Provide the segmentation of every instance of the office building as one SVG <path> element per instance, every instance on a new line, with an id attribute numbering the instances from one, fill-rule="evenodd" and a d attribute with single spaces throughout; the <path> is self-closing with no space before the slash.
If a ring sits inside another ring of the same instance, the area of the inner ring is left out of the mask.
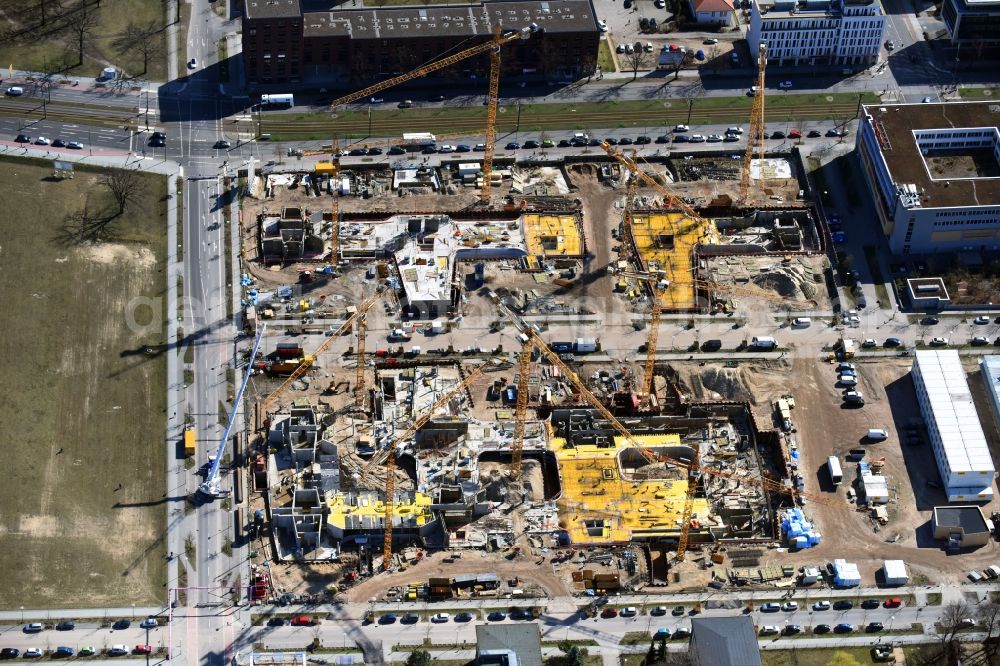
<path id="1" fill-rule="evenodd" d="M 943 104 L 864 105 L 862 109 L 857 141 L 857 153 L 868 188 L 872 192 L 879 221 L 892 251 L 897 254 L 922 254 L 936 252 L 1000 250 L 1000 137 L 994 103 L 979 102 Z"/>
<path id="2" fill-rule="evenodd" d="M 911 372 L 918 401 L 941 478 L 949 502 L 989 501 L 993 495 L 992 486 L 995 470 L 983 430 L 979 420 L 963 367 L 957 350 L 917 350 Z"/>
<path id="3" fill-rule="evenodd" d="M 944 0 L 941 6 L 941 16 L 949 33 L 952 44 L 973 46 L 974 49 L 966 53 L 966 57 L 973 57 L 976 48 L 1000 44 L 1000 0 Z M 959 58 L 964 52 L 960 50 Z"/>
<path id="4" fill-rule="evenodd" d="M 876 61 L 882 44 L 886 18 L 879 0 L 753 0 L 750 9 L 750 26 L 746 37 L 752 54 L 757 54 L 761 42 L 767 43 L 769 67 L 837 65 L 848 67 L 873 65 Z"/>
<path id="5" fill-rule="evenodd" d="M 527 40 L 514 40 L 501 48 L 503 76 L 543 78 L 549 81 L 571 81 L 594 73 L 600 35 L 591 0 L 527 1 L 485 1 L 460 4 L 371 8 L 332 0 L 244 0 L 242 41 L 245 72 L 251 87 L 268 88 L 303 81 L 328 81 L 359 86 L 407 72 L 439 58 L 490 40 L 497 25 L 505 32 L 536 26 L 540 29 Z M 488 74 L 489 56 L 484 53 L 452 66 L 435 75 L 443 81 L 467 84 Z"/>

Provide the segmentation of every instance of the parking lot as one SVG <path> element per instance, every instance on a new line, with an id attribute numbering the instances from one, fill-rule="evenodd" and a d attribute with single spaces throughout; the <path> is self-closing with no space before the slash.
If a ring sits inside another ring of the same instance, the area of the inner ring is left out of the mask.
<path id="1" fill-rule="evenodd" d="M 610 41 L 620 71 L 631 71 L 631 67 L 626 58 L 625 48 L 639 42 L 649 54 L 641 70 L 655 69 L 661 49 L 665 46 L 669 49 L 671 45 L 686 51 L 696 52 L 702 49 L 706 59 L 691 66 L 709 66 L 715 69 L 744 67 L 748 65 L 746 53 L 739 53 L 737 62 L 732 61 L 733 42 L 742 36 L 740 30 L 719 31 L 707 25 L 705 30 L 670 30 L 673 23 L 673 17 L 667 8 L 657 7 L 655 0 L 594 0 L 597 17 L 607 27 L 605 35 Z"/>

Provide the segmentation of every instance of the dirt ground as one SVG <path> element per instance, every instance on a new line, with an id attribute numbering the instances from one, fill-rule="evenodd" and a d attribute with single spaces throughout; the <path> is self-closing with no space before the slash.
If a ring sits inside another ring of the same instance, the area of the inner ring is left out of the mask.
<path id="1" fill-rule="evenodd" d="M 794 553 L 773 553 L 770 560 L 798 565 L 841 557 L 858 564 L 865 582 L 874 583 L 874 575 L 884 559 L 904 559 L 914 574 L 921 574 L 933 582 L 959 582 L 969 569 L 992 564 L 1000 554 L 1000 548 L 995 542 L 971 552 L 949 557 L 930 533 L 931 509 L 946 500 L 942 492 L 926 485 L 927 481 L 940 481 L 930 446 L 924 434 L 916 443 L 905 435 L 905 427 L 920 418 L 909 373 L 910 359 L 881 359 L 876 363 L 858 362 L 860 389 L 867 402 L 861 409 L 843 409 L 833 366 L 811 359 L 794 359 L 788 367 L 767 369 L 754 373 L 751 390 L 761 407 L 784 392 L 791 392 L 797 404 L 792 414 L 807 492 L 825 499 L 807 502 L 805 510 L 824 538 L 819 547 Z M 889 523 L 876 531 L 866 512 L 858 512 L 846 501 L 846 492 L 856 472 L 855 463 L 843 463 L 845 480 L 836 490 L 831 486 L 824 466 L 828 456 L 836 455 L 842 459 L 850 448 L 867 448 L 866 461 L 885 456 L 884 474 L 890 479 Z M 863 438 L 868 428 L 886 428 L 890 439 L 877 444 L 865 444 Z M 996 501 L 982 508 L 987 515 L 995 508 Z M 990 441 L 996 451 L 997 440 Z"/>
<path id="2" fill-rule="evenodd" d="M 443 561 L 449 554 L 444 552 L 428 555 L 418 564 L 409 566 L 406 571 L 379 576 L 368 580 L 348 590 L 345 594 L 349 602 L 366 602 L 375 597 L 380 598 L 388 588 L 438 576 L 452 577 L 461 574 L 496 573 L 501 579 L 520 578 L 523 586 L 538 586 L 549 596 L 569 596 L 570 590 L 565 578 L 553 572 L 551 566 L 538 564 L 539 558 L 532 556 L 522 555 L 509 560 L 499 554 L 480 551 L 463 551 L 461 559 L 455 563 L 447 563 Z"/>
<path id="3" fill-rule="evenodd" d="M 7 607 L 89 607 L 133 602 L 150 606 L 163 600 L 165 577 L 165 456 L 164 452 L 166 368 L 163 315 L 166 183 L 163 178 L 141 175 L 141 203 L 112 221 L 105 232 L 106 243 L 81 245 L 69 242 L 59 233 L 68 216 L 86 204 L 92 214 L 114 204 L 95 172 L 78 168 L 74 180 L 51 180 L 51 163 L 6 160 L 0 164 L 9 220 L 1 246 L 0 281 L 6 324 L 0 345 L 0 371 L 11 383 L 0 399 L 0 422 L 7 425 L 5 481 L 0 486 L 0 572 L 0 605 Z"/>

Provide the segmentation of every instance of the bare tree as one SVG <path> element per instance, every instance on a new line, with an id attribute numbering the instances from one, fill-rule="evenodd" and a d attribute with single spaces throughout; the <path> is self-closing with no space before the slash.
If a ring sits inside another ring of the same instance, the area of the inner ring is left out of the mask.
<path id="1" fill-rule="evenodd" d="M 83 65 L 84 52 L 93 37 L 93 33 L 98 24 L 98 8 L 89 6 L 85 1 L 80 7 L 69 19 L 69 28 L 76 41 L 78 65 Z"/>
<path id="2" fill-rule="evenodd" d="M 997 652 L 997 644 L 1000 639 L 1000 603 L 993 601 L 986 601 L 979 605 L 976 615 L 987 635 L 984 645 L 984 649 L 987 655 L 991 657 L 995 656 Z"/>
<path id="3" fill-rule="evenodd" d="M 650 58 L 650 54 L 646 53 L 642 47 L 641 43 L 637 42 L 634 46 L 632 53 L 626 53 L 624 60 L 626 68 L 633 72 L 633 80 L 636 80 L 638 71 L 649 67 Z"/>
<path id="4" fill-rule="evenodd" d="M 939 640 L 945 663 L 954 663 L 959 656 L 961 647 L 956 637 L 961 627 L 962 620 L 969 617 L 971 613 L 969 606 L 963 601 L 948 603 L 942 610 L 940 619 L 935 628 L 935 632 Z"/>
<path id="5" fill-rule="evenodd" d="M 140 204 L 141 181 L 138 172 L 133 170 L 115 169 L 103 177 L 102 182 L 110 191 L 118 208 L 117 215 L 124 214 L 130 206 Z"/>
<path id="6" fill-rule="evenodd" d="M 163 40 L 158 38 L 163 29 L 155 20 L 145 23 L 129 23 L 124 31 L 114 40 L 113 45 L 117 52 L 123 55 L 135 54 L 142 59 L 142 70 L 140 75 L 145 75 L 148 70 L 148 65 L 150 60 L 161 56 L 163 52 Z"/>

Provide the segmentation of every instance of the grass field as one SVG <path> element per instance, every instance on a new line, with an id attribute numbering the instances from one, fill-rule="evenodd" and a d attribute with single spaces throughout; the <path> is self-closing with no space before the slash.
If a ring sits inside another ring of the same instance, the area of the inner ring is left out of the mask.
<path id="1" fill-rule="evenodd" d="M 963 101 L 990 100 L 1000 99 L 1000 88 L 982 88 L 979 87 L 975 88 L 960 88 L 959 93 Z"/>
<path id="2" fill-rule="evenodd" d="M 94 245 L 67 244 L 60 233 L 67 216 L 87 205 L 91 214 L 113 204 L 97 172 L 78 169 L 74 180 L 54 181 L 49 163 L 7 159 L 0 162 L 0 178 L 5 184 L 5 225 L 0 247 L 0 293 L 4 293 L 4 334 L 0 340 L 0 373 L 12 383 L 0 396 L 0 418 L 8 434 L 4 448 L 7 470 L 0 494 L 0 608 L 78 607 L 158 603 L 165 597 L 164 535 L 166 512 L 164 492 L 165 358 L 142 353 L 143 346 L 162 343 L 166 184 L 162 177 L 141 176 L 142 203 L 111 222 L 106 234 L 115 240 Z"/>
<path id="3" fill-rule="evenodd" d="M 77 38 L 68 24 L 72 19 L 59 19 L 53 3 L 45 3 L 50 13 L 43 27 L 39 8 L 42 3 L 22 3 L 18 11 L 4 10 L 5 28 L 25 31 L 21 37 L 15 39 L 5 36 L 0 39 L 0 62 L 5 69 L 10 65 L 15 69 L 45 72 L 64 71 L 64 64 L 73 66 L 66 72 L 73 75 L 95 76 L 109 63 L 131 75 L 139 75 L 142 71 L 142 56 L 136 52 L 120 53 L 114 46 L 115 39 L 124 32 L 129 24 L 164 26 L 166 22 L 164 0 L 101 0 L 97 13 L 97 23 L 92 30 L 93 38 L 85 51 L 84 65 L 78 66 Z M 165 60 L 165 31 L 160 31 L 150 39 L 158 41 L 158 56 L 150 59 L 146 77 L 152 80 L 163 81 L 166 75 Z M 61 4 L 68 10 L 87 0 L 72 0 Z"/>
<path id="4" fill-rule="evenodd" d="M 599 49 L 597 59 L 597 63 L 600 67 L 602 72 L 606 72 L 609 73 L 617 71 L 612 52 L 612 47 L 607 39 L 601 39 L 599 43 Z"/>
<path id="5" fill-rule="evenodd" d="M 877 663 L 872 660 L 869 647 L 840 647 L 835 649 L 768 650 L 761 651 L 761 658 L 764 666 L 824 666 L 835 664 L 839 666 L 849 666 L 854 663 L 865 665 Z"/>

